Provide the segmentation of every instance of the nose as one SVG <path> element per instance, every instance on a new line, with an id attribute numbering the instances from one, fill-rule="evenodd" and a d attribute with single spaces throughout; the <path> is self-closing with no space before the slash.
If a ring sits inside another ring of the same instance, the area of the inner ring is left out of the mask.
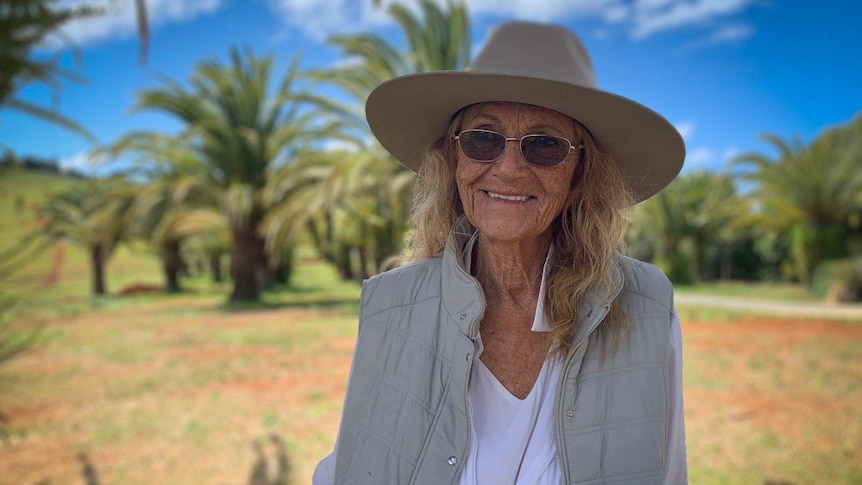
<path id="1" fill-rule="evenodd" d="M 494 164 L 498 171 L 505 172 L 513 171 L 516 172 L 526 168 L 528 164 L 523 158 L 520 147 L 520 139 L 516 138 L 506 138 L 506 145 L 503 153 L 500 157 Z"/>

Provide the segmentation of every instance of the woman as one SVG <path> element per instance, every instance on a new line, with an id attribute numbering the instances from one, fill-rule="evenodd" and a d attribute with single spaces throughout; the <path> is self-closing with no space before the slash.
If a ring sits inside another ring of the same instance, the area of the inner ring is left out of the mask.
<path id="1" fill-rule="evenodd" d="M 656 268 L 621 256 L 625 208 L 658 192 L 678 174 L 685 154 L 681 137 L 665 119 L 635 102 L 598 90 L 589 59 L 579 40 L 567 28 L 514 21 L 498 27 L 468 72 L 435 72 L 402 77 L 380 85 L 369 97 L 366 116 L 377 139 L 402 163 L 419 173 L 413 216 L 416 230 L 412 240 L 415 262 L 367 280 L 362 290 L 359 332 L 335 451 L 317 466 L 314 484 L 463 484 L 686 483 L 686 471 L 681 386 L 681 343 L 670 283 Z"/>

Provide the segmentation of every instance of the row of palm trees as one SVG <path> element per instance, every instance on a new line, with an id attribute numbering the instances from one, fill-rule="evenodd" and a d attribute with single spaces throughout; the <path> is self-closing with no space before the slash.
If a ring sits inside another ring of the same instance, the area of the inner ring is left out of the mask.
<path id="1" fill-rule="evenodd" d="M 230 253 L 233 300 L 256 299 L 269 284 L 289 276 L 297 243 L 305 239 L 346 278 L 365 278 L 404 248 L 414 175 L 396 162 L 374 141 L 361 115 L 365 100 L 373 87 L 392 77 L 429 70 L 462 69 L 469 65 L 471 44 L 469 16 L 463 3 L 421 0 L 419 15 L 395 2 L 388 9 L 405 34 L 406 46 L 403 50 L 372 34 L 337 35 L 329 40 L 347 60 L 336 68 L 302 72 L 295 61 L 273 85 L 274 63 L 247 50 L 232 49 L 228 62 L 206 61 L 197 65 L 186 86 L 170 80 L 139 94 L 135 109 L 163 112 L 182 122 L 180 133 L 133 132 L 98 150 L 100 154 L 134 160 L 124 177 L 93 180 L 77 192 L 55 197 L 43 209 L 44 233 L 51 238 L 69 237 L 88 249 L 92 260 L 95 293 L 105 291 L 103 269 L 114 247 L 122 241 L 141 240 L 155 248 L 163 262 L 167 289 L 179 290 L 183 256 L 192 250 L 208 259 L 215 270 L 224 255 Z M 631 254 L 660 264 L 678 282 L 723 278 L 783 278 L 809 282 L 821 261 L 860 255 L 862 207 L 862 173 L 859 169 L 862 117 L 852 123 L 825 132 L 809 144 L 766 135 L 777 156 L 749 153 L 737 157 L 731 173 L 691 172 L 677 179 L 665 191 L 634 209 L 628 240 Z M 314 83 L 329 83 L 346 94 L 340 99 L 325 98 L 308 88 Z"/>
<path id="2" fill-rule="evenodd" d="M 290 272 L 294 249 L 301 237 L 310 240 L 322 257 L 336 264 L 346 278 L 364 278 L 377 270 L 385 259 L 402 251 L 414 175 L 394 161 L 372 138 L 361 114 L 365 98 L 373 87 L 391 77 L 425 70 L 458 69 L 468 65 L 470 48 L 469 19 L 464 4 L 452 3 L 442 6 L 430 0 L 422 0 L 418 16 L 400 3 L 391 4 L 389 11 L 407 34 L 407 49 L 398 49 L 376 34 L 361 34 L 333 37 L 331 41 L 350 61 L 334 69 L 303 72 L 294 61 L 276 81 L 272 57 L 260 57 L 248 50 L 231 49 L 228 62 L 206 61 L 199 63 L 185 85 L 171 80 L 139 93 L 134 109 L 163 112 L 183 123 L 179 134 L 135 131 L 96 151 L 98 156 L 133 158 L 132 166 L 123 177 L 94 180 L 80 190 L 75 227 L 63 223 L 69 215 L 62 201 L 72 194 L 57 196 L 42 208 L 43 234 L 53 238 L 69 237 L 89 250 L 94 272 L 94 292 L 105 292 L 103 265 L 121 239 L 146 241 L 156 248 L 164 264 L 167 289 L 178 290 L 183 247 L 192 244 L 203 248 L 214 261 L 230 251 L 231 300 L 256 299 L 267 286 Z M 313 93 L 308 84 L 331 83 L 347 93 L 346 100 L 336 101 Z M 99 231 L 82 232 L 84 227 L 100 228 L 102 236 L 92 236 Z M 101 209 L 92 213 L 84 209 L 92 205 Z"/>
<path id="3" fill-rule="evenodd" d="M 811 284 L 819 267 L 826 261 L 844 260 L 857 270 L 852 279 L 862 292 L 862 272 L 858 269 L 862 255 L 862 114 L 848 123 L 828 129 L 807 144 L 796 138 L 787 140 L 772 134 L 762 136 L 772 147 L 775 155 L 752 152 L 735 157 L 728 173 L 692 172 L 680 177 L 657 196 L 636 207 L 635 222 L 629 234 L 630 247 L 640 255 L 653 259 L 664 266 L 673 279 L 684 282 L 720 278 L 785 279 Z M 737 186 L 747 188 L 741 193 Z"/>

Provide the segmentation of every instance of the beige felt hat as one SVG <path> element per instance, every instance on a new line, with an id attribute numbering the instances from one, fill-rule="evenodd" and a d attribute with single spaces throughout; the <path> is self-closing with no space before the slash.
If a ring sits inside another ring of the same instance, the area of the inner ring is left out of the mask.
<path id="1" fill-rule="evenodd" d="M 366 103 L 366 116 L 372 131 L 383 146 L 406 167 L 418 172 L 424 150 L 446 133 L 452 118 L 461 108 L 480 102 L 501 101 L 524 103 L 548 108 L 572 117 L 586 127 L 601 147 L 612 155 L 632 189 L 636 202 L 646 199 L 665 187 L 680 172 L 685 156 L 684 143 L 678 131 L 663 117 L 641 104 L 598 88 L 590 59 L 583 45 L 574 33 L 560 26 L 527 22 L 508 22 L 497 27 L 480 53 L 467 71 L 441 71 L 408 75 L 384 82 L 371 93 Z"/>

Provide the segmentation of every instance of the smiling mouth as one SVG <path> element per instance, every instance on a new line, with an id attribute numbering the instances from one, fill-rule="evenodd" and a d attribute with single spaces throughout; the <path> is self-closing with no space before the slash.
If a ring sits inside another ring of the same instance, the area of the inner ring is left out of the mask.
<path id="1" fill-rule="evenodd" d="M 506 195 L 495 193 L 488 191 L 482 191 L 492 198 L 511 201 L 526 201 L 531 197 L 524 195 Z"/>

